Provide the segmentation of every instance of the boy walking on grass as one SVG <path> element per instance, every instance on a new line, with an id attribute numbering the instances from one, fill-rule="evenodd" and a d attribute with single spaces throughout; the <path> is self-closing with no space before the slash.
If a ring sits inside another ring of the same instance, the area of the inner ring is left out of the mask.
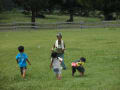
<path id="1" fill-rule="evenodd" d="M 56 77 L 59 81 L 60 79 L 61 81 L 61 66 L 62 58 L 58 57 L 56 52 L 52 52 L 51 57 L 51 61 L 50 68 L 53 68 L 54 73 L 55 71 Z"/>
<path id="2" fill-rule="evenodd" d="M 20 53 L 17 54 L 16 58 L 17 64 L 19 64 L 21 75 L 24 79 L 26 75 L 26 73 L 27 65 L 26 60 L 30 66 L 31 64 L 28 59 L 28 57 L 24 52 L 24 46 L 19 46 L 18 49 Z"/>

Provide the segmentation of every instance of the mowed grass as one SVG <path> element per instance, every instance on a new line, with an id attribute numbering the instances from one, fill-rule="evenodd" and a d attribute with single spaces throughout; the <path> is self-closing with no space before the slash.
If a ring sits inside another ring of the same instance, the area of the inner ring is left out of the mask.
<path id="1" fill-rule="evenodd" d="M 103 29 L 83 29 L 59 30 L 54 30 L 24 31 L 18 31 L 0 32 L 0 90 L 120 90 L 120 32 L 119 28 L 105 28 Z M 58 32 L 62 32 L 64 41 L 65 41 L 66 46 L 65 59 L 65 63 L 67 66 L 67 70 L 62 72 L 62 80 L 56 80 L 55 76 L 52 70 L 49 69 L 51 48 L 56 39 L 56 33 Z M 19 45 L 23 45 L 25 48 L 25 52 L 28 55 L 32 65 L 30 66 L 28 65 L 27 75 L 25 80 L 21 79 L 19 68 L 15 66 L 17 66 L 16 62 L 15 57 L 18 53 L 17 48 Z M 86 57 L 87 61 L 85 65 L 86 72 L 84 77 L 79 77 L 79 73 L 77 72 L 75 76 L 76 77 L 72 77 L 71 72 L 71 62 L 74 60 L 79 59 L 80 56 Z"/>

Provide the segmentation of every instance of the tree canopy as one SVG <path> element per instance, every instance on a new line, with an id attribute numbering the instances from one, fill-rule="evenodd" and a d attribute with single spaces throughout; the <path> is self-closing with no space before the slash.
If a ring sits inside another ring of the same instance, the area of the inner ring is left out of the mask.
<path id="1" fill-rule="evenodd" d="M 104 19 L 106 20 L 110 20 L 114 19 L 113 17 L 113 13 L 115 13 L 119 15 L 120 13 L 120 0 L 0 0 L 0 11 L 4 10 L 5 9 L 9 10 L 11 8 L 9 7 L 14 7 L 16 3 L 17 7 L 15 8 L 20 7 L 27 11 L 32 13 L 31 21 L 34 22 L 35 22 L 35 18 L 39 12 L 40 13 L 42 11 L 49 11 L 51 14 L 55 9 L 63 11 L 67 11 L 68 14 L 69 12 L 70 18 L 66 21 L 70 22 L 74 21 L 74 20 L 73 16 L 77 14 L 75 13 L 79 13 L 79 15 L 84 16 L 89 16 L 89 12 L 94 11 L 99 11 L 104 15 Z"/>
<path id="2" fill-rule="evenodd" d="M 48 0 L 14 0 L 15 3 L 19 6 L 20 6 L 24 8 L 24 10 L 31 11 L 32 12 L 32 16 L 31 20 L 34 24 L 35 21 L 36 13 L 44 9 L 45 9 L 45 8 L 48 4 Z"/>

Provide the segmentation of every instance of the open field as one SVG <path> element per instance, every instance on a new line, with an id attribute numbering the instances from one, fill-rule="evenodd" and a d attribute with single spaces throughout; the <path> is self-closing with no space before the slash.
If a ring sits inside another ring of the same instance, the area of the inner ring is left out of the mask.
<path id="1" fill-rule="evenodd" d="M 82 29 L 60 30 L 62 31 L 55 30 L 51 30 L 29 31 L 21 31 L 11 32 L 13 31 L 5 32 L 0 32 L 0 90 L 120 90 L 120 32 L 119 28 L 105 28 L 101 29 Z M 53 44 L 56 39 L 56 33 L 58 32 L 62 32 L 64 41 L 65 41 L 66 46 L 65 59 L 65 63 L 67 66 L 67 70 L 62 72 L 63 77 L 61 81 L 56 80 L 54 73 L 49 69 L 50 59 L 50 51 Z M 20 75 L 19 68 L 15 66 L 17 66 L 16 62 L 15 57 L 18 53 L 17 48 L 20 45 L 24 45 L 25 49 L 25 51 L 29 57 L 29 61 L 30 60 L 32 65 L 28 67 L 27 75 L 26 80 L 23 80 Z M 86 71 L 84 77 L 79 77 L 79 73 L 76 73 L 76 77 L 72 77 L 71 72 L 71 68 L 70 66 L 72 61 L 79 58 L 81 56 L 86 57 L 87 61 L 85 67 Z"/>

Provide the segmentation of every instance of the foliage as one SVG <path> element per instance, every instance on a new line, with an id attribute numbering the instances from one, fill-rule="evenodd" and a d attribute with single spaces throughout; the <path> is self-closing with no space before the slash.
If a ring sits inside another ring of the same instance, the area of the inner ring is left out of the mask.
<path id="1" fill-rule="evenodd" d="M 35 18 L 38 12 L 44 9 L 45 9 L 46 5 L 47 7 L 48 1 L 49 0 L 14 0 L 15 3 L 24 8 L 24 10 L 31 11 L 32 13 L 31 21 L 34 23 L 35 22 Z"/>
<path id="2" fill-rule="evenodd" d="M 117 12 L 119 12 L 120 10 L 120 0 L 92 0 L 92 4 L 94 8 L 94 9 L 102 11 L 105 17 L 105 20 L 110 20 L 114 19 L 112 13 Z"/>
<path id="3" fill-rule="evenodd" d="M 104 16 L 106 21 L 107 20 L 114 20 L 118 18 L 115 18 L 120 16 L 120 0 L 4 0 L 0 0 L 0 11 L 5 10 L 10 10 L 15 7 L 16 8 L 20 7 L 20 8 L 24 9 L 24 13 L 27 14 L 31 13 L 32 11 L 32 15 L 31 20 L 33 22 L 35 22 L 35 17 L 39 17 L 40 16 L 45 17 L 42 12 L 45 11 L 50 13 L 50 14 L 55 10 L 69 13 L 70 17 L 67 21 L 71 22 L 74 21 L 74 15 L 87 16 L 87 17 L 90 16 L 89 13 L 97 11 L 100 11 Z M 114 12 L 116 15 L 116 17 L 114 17 Z M 12 2 L 14 1 L 14 3 Z M 16 4 L 18 5 L 15 5 Z"/>

